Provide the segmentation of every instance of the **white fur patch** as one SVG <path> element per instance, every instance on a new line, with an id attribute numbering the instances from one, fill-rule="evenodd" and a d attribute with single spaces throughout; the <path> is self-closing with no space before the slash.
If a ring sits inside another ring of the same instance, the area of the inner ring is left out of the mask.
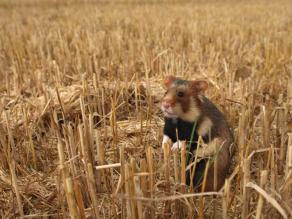
<path id="1" fill-rule="evenodd" d="M 166 135 L 163 135 L 162 145 L 162 148 L 164 148 L 163 144 L 164 145 L 165 144 L 169 144 L 167 143 L 171 144 L 172 142 L 170 138 Z"/>
<path id="2" fill-rule="evenodd" d="M 207 144 L 204 144 L 197 148 L 196 153 L 197 156 L 201 158 L 208 157 L 215 155 L 220 149 L 223 146 L 224 142 L 223 143 L 221 139 L 216 138 Z"/>
<path id="3" fill-rule="evenodd" d="M 180 116 L 181 119 L 188 122 L 193 122 L 197 121 L 197 120 L 199 117 L 201 113 L 200 112 L 200 111 L 197 106 L 194 100 L 192 98 L 190 101 L 190 105 L 189 109 L 187 113 L 182 113 Z"/>
<path id="4" fill-rule="evenodd" d="M 181 148 L 182 144 L 182 141 L 179 140 L 173 144 L 171 150 L 174 151 L 175 151 Z"/>
<path id="5" fill-rule="evenodd" d="M 198 133 L 200 136 L 204 136 L 209 133 L 213 124 L 211 120 L 208 118 L 204 118 L 204 119 L 200 125 L 199 125 L 198 129 Z"/>
<path id="6" fill-rule="evenodd" d="M 199 93 L 198 97 L 203 104 L 204 100 L 204 99 L 202 95 L 200 94 Z"/>

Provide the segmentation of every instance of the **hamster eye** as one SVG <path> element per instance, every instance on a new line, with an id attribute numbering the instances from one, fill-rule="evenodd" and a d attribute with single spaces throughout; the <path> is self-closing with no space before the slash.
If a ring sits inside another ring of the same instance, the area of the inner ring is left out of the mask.
<path id="1" fill-rule="evenodd" d="M 179 97 L 183 97 L 184 95 L 184 93 L 180 91 L 178 92 L 177 93 L 178 98 Z"/>

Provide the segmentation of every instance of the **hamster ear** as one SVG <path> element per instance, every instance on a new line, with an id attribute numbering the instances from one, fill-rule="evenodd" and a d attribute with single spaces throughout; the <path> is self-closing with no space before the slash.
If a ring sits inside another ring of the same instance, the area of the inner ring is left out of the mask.
<path id="1" fill-rule="evenodd" d="M 191 86 L 192 90 L 196 92 L 197 93 L 202 93 L 206 91 L 208 87 L 208 85 L 207 81 L 201 80 L 193 80 L 195 81 L 191 81 Z"/>
<path id="2" fill-rule="evenodd" d="M 165 77 L 163 84 L 166 89 L 168 89 L 171 85 L 177 78 L 174 76 L 170 75 L 170 76 Z"/>

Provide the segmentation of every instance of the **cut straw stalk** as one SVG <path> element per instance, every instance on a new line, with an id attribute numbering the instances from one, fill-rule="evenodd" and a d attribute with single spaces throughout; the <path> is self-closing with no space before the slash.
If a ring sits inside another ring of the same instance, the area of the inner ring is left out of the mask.
<path id="1" fill-rule="evenodd" d="M 14 159 L 10 159 L 9 166 L 11 176 L 11 180 L 13 189 L 16 196 L 17 203 L 20 216 L 21 216 L 21 218 L 24 216 L 23 207 L 18 186 L 17 183 L 17 177 L 15 171 L 15 161 Z"/>
<path id="2" fill-rule="evenodd" d="M 132 196 L 136 196 L 135 183 L 134 178 L 136 171 L 136 162 L 134 158 L 132 157 L 130 160 L 129 177 L 129 181 L 131 188 L 130 186 L 130 191 Z M 138 216 L 138 211 L 137 202 L 135 199 L 133 203 L 132 201 L 132 207 L 134 210 L 135 214 L 135 218 L 139 217 Z"/>
<path id="3" fill-rule="evenodd" d="M 287 90 L 287 95 L 288 101 L 287 101 L 290 106 L 292 107 L 292 75 L 290 75 L 290 78 L 288 79 Z M 291 73 L 289 74 L 292 74 L 292 71 Z"/>
<path id="4" fill-rule="evenodd" d="M 71 156 L 68 156 L 72 158 L 67 161 L 68 162 L 69 160 L 72 175 L 74 178 L 77 174 L 77 171 L 78 167 L 77 167 L 75 158 L 78 156 L 76 152 L 77 150 L 75 142 L 73 130 L 71 125 L 68 125 L 66 130 L 65 132 L 65 128 L 63 128 L 64 132 L 68 133 L 67 134 L 67 139 L 66 137 L 65 142 L 67 149 L 67 153 Z"/>
<path id="5" fill-rule="evenodd" d="M 87 136 L 88 138 L 89 152 L 91 156 L 91 162 L 94 162 L 95 161 L 94 156 L 94 152 L 93 148 L 94 144 L 94 138 L 93 140 L 94 134 L 94 127 L 93 116 L 91 112 L 88 116 L 88 136 Z"/>
<path id="6" fill-rule="evenodd" d="M 270 104 L 270 99 L 268 95 L 264 98 L 266 98 L 266 102 L 267 102 L 266 106 L 264 106 L 262 107 L 263 115 L 263 125 L 262 129 L 263 133 L 263 146 L 265 147 L 269 147 L 270 145 L 270 135 L 271 117 L 271 113 Z M 265 163 L 268 163 L 266 159 Z"/>
<path id="7" fill-rule="evenodd" d="M 105 163 L 105 152 L 104 145 L 100 140 L 100 135 L 98 131 L 96 132 L 96 136 L 97 154 L 97 164 L 100 165 L 99 167 L 104 165 Z M 99 181 L 100 185 L 98 187 L 99 190 L 103 190 L 102 185 L 105 185 L 105 171 L 102 170 L 97 173 L 99 177 Z M 97 166 L 96 169 L 98 170 Z"/>
<path id="8" fill-rule="evenodd" d="M 230 194 L 230 180 L 228 179 L 225 180 L 223 195 L 222 198 L 222 217 L 223 219 L 227 219 L 228 217 L 228 205 Z"/>
<path id="9" fill-rule="evenodd" d="M 79 209 L 79 215 L 80 219 L 84 219 L 86 218 L 85 213 L 85 209 L 83 200 L 83 196 L 82 195 L 80 183 L 79 184 L 78 180 L 74 180 L 74 191 L 76 199 L 77 204 Z"/>
<path id="10" fill-rule="evenodd" d="M 113 141 L 114 145 L 117 145 L 118 133 L 118 129 L 117 124 L 118 124 L 116 120 L 117 120 L 116 117 L 116 107 L 117 109 L 116 104 L 116 95 L 114 95 L 114 98 L 111 98 L 111 107 L 112 111 L 110 115 L 110 123 L 111 129 L 113 136 Z M 117 147 L 116 152 L 116 161 L 120 160 L 119 159 L 119 151 Z"/>
<path id="11" fill-rule="evenodd" d="M 33 161 L 33 166 L 35 170 L 37 167 L 36 157 L 35 148 L 32 138 L 32 133 L 30 128 L 29 127 L 29 119 L 27 114 L 27 110 L 26 107 L 23 107 L 22 110 L 24 115 L 25 121 L 25 125 L 26 135 L 28 136 L 29 140 L 30 152 L 31 150 Z"/>
<path id="12" fill-rule="evenodd" d="M 10 127 L 9 126 L 8 114 L 9 113 L 5 112 L 5 116 L 7 129 L 8 137 L 8 141 L 6 149 L 7 156 L 9 168 L 11 176 L 11 182 L 14 192 L 15 193 L 18 207 L 20 216 L 23 217 L 24 215 L 22 202 L 17 182 L 17 178 L 15 170 L 15 144 Z"/>
<path id="13" fill-rule="evenodd" d="M 215 158 L 214 165 L 214 171 L 213 175 L 214 173 L 214 177 L 213 188 L 215 192 L 216 190 L 220 188 L 216 188 L 218 187 L 218 159 Z M 214 143 L 216 146 L 215 154 L 218 154 L 218 144 L 217 139 L 215 139 L 215 143 Z M 214 210 L 215 212 L 215 209 Z"/>
<path id="14" fill-rule="evenodd" d="M 199 208 L 198 215 L 200 219 L 203 219 L 204 217 L 204 213 L 205 201 L 205 197 L 203 196 L 201 196 L 199 200 Z M 210 161 L 211 160 L 208 160 L 204 171 L 204 176 L 201 189 L 202 194 L 205 190 L 206 184 L 208 182 L 206 182 L 209 169 Z"/>
<path id="15" fill-rule="evenodd" d="M 245 186 L 251 188 L 255 190 L 261 195 L 263 196 L 261 197 L 264 197 L 267 202 L 268 202 L 281 214 L 284 219 L 288 219 L 288 217 L 285 211 L 277 201 L 267 193 L 267 192 L 257 185 L 251 182 L 250 182 Z"/>
<path id="16" fill-rule="evenodd" d="M 142 201 L 138 200 L 137 201 L 138 217 L 139 219 L 143 219 L 145 218 L 143 212 L 143 208 Z M 135 187 L 136 193 L 137 195 L 142 197 L 143 195 L 143 194 L 140 187 L 139 182 L 139 180 L 136 176 L 134 181 L 135 183 Z"/>
<path id="17" fill-rule="evenodd" d="M 165 143 L 163 146 L 164 150 L 163 149 L 164 155 L 164 163 L 165 179 L 168 184 L 170 177 L 170 151 L 170 149 L 169 144 Z"/>
<path id="18" fill-rule="evenodd" d="M 152 199 L 154 196 L 154 186 L 153 167 L 154 169 L 153 160 L 153 149 L 152 147 L 148 147 L 146 151 L 146 155 L 147 159 L 149 174 L 150 172 L 149 178 L 149 182 L 150 198 Z M 153 203 L 149 203 L 150 209 L 150 218 L 154 218 L 155 216 L 155 212 Z"/>
<path id="19" fill-rule="evenodd" d="M 84 148 L 82 148 L 82 152 L 87 154 L 83 154 L 86 160 L 87 158 L 86 162 L 90 162 L 92 165 L 92 167 L 94 162 L 95 164 L 93 149 L 93 129 L 92 131 L 93 126 L 92 115 L 90 114 L 87 119 L 87 117 L 85 111 L 84 97 L 80 97 L 80 105 L 82 117 L 83 125 L 82 133 L 83 133 L 82 137 L 80 140 L 84 143 L 82 143 Z M 80 129 L 81 125 L 79 125 L 79 131 L 80 133 Z"/>
<path id="20" fill-rule="evenodd" d="M 183 141 L 181 143 L 181 193 L 185 193 L 186 176 L 186 143 L 187 142 Z"/>
<path id="21" fill-rule="evenodd" d="M 146 196 L 147 196 L 148 185 L 147 184 L 146 175 L 145 175 L 141 177 L 140 178 L 140 186 L 142 191 L 145 197 Z M 140 169 L 142 173 L 148 172 L 147 171 L 147 163 L 145 159 L 142 159 L 140 162 Z M 149 175 L 148 173 L 147 175 Z"/>
<path id="22" fill-rule="evenodd" d="M 146 175 L 139 177 L 140 181 L 140 185 L 141 191 L 142 194 L 139 196 L 144 197 L 149 197 L 149 189 L 148 191 L 149 185 L 147 179 Z M 143 174 L 144 173 L 147 171 L 147 163 L 145 159 L 142 159 L 140 162 L 140 170 Z M 149 212 L 150 212 L 149 208 L 145 205 L 143 217 L 145 218 L 149 218 Z"/>
<path id="23" fill-rule="evenodd" d="M 239 168 L 242 169 L 243 160 L 244 160 L 246 153 L 245 155 L 246 139 L 246 126 L 247 128 L 246 120 L 247 122 L 246 113 L 246 108 L 247 107 L 243 106 L 241 108 L 241 115 L 239 119 L 238 132 L 238 139 L 239 155 L 239 159 L 238 164 L 239 162 Z M 236 185 L 238 185 L 240 189 L 240 193 L 242 193 L 243 186 L 242 183 L 243 183 L 241 180 L 243 174 L 242 171 L 239 171 Z"/>
<path id="24" fill-rule="evenodd" d="M 271 148 L 264 148 L 262 149 L 255 150 L 251 153 L 250 154 L 247 158 L 248 159 L 252 159 L 253 158 L 255 154 L 260 153 L 269 152 L 270 154 Z M 273 150 L 277 151 L 278 150 L 280 149 L 278 148 L 273 148 Z"/>
<path id="25" fill-rule="evenodd" d="M 276 123 L 277 131 L 276 129 L 277 139 L 277 145 L 281 146 L 280 147 L 279 163 L 279 167 L 278 165 L 280 171 L 283 172 L 283 165 L 286 155 L 286 150 L 285 137 L 287 130 L 287 116 L 288 112 L 287 105 L 286 106 L 277 108 L 277 118 Z"/>
<path id="26" fill-rule="evenodd" d="M 186 150 L 186 143 L 185 141 L 181 141 L 181 152 L 180 156 L 181 160 L 180 181 L 180 193 L 184 194 L 185 192 L 186 194 L 186 155 L 187 157 Z M 185 208 L 180 202 L 178 206 L 185 211 L 186 208 Z M 181 216 L 184 214 L 181 212 L 180 211 L 178 216 L 182 217 Z M 189 209 L 188 214 L 190 211 Z"/>
<path id="27" fill-rule="evenodd" d="M 261 218 L 262 210 L 264 203 L 264 199 L 262 195 L 260 193 L 257 205 L 256 214 L 256 219 L 260 219 Z M 264 189 L 267 181 L 268 176 L 268 172 L 269 171 L 265 170 L 261 172 L 260 185 L 260 187 Z"/>
<path id="28" fill-rule="evenodd" d="M 120 177 L 117 189 L 116 190 L 116 194 L 121 189 L 121 192 L 124 193 L 126 192 L 125 177 L 125 165 L 124 150 L 124 146 L 123 144 L 120 148 Z M 124 216 L 126 216 L 124 211 L 126 206 L 126 204 L 124 200 L 121 200 L 121 210 L 122 210 L 121 214 L 121 218 L 127 218 Z M 121 188 L 120 187 L 121 185 Z"/>
<path id="29" fill-rule="evenodd" d="M 213 175 L 214 173 L 213 178 L 214 176 L 213 187 L 214 191 L 216 191 L 220 188 L 216 188 L 218 187 L 218 159 L 215 158 L 214 165 L 214 170 Z M 216 202 L 214 202 L 213 209 L 213 218 L 217 218 L 216 211 L 217 207 Z M 216 147 L 215 148 L 215 154 L 218 154 L 218 138 L 217 140 L 216 138 L 214 143 Z"/>
<path id="30" fill-rule="evenodd" d="M 288 200 L 290 197 L 289 191 L 289 187 L 291 187 L 292 181 L 292 133 L 288 133 L 288 140 L 287 153 L 285 169 L 285 180 L 283 184 L 280 189 L 280 191 L 282 191 L 284 200 Z M 292 217 L 292 214 L 291 215 Z"/>
<path id="31" fill-rule="evenodd" d="M 175 184 L 177 185 L 179 182 L 179 159 L 178 150 L 175 150 L 173 153 L 173 162 L 174 176 Z M 175 217 L 180 217 L 181 207 L 180 208 L 181 202 L 180 204 L 179 200 L 176 200 L 175 202 L 175 206 L 174 211 L 175 209 L 174 216 Z"/>
<path id="32" fill-rule="evenodd" d="M 292 133 L 289 133 L 288 136 L 288 140 L 287 155 L 286 162 L 285 175 L 286 177 L 291 174 L 292 170 Z"/>
<path id="33" fill-rule="evenodd" d="M 275 151 L 273 145 L 271 145 L 271 158 L 270 162 L 271 160 L 270 164 L 271 178 L 271 187 L 275 192 L 276 188 L 276 185 L 277 171 L 275 159 Z"/>
<path id="34" fill-rule="evenodd" d="M 250 180 L 250 164 L 251 160 L 249 159 L 244 159 L 242 170 L 243 174 L 243 186 L 242 201 L 243 205 L 242 214 L 242 218 L 247 218 L 248 210 L 248 204 L 249 196 L 246 185 Z"/>
<path id="35" fill-rule="evenodd" d="M 178 152 L 177 150 L 173 152 L 173 160 L 174 176 L 175 182 L 178 183 L 179 181 L 179 161 Z"/>
<path id="36" fill-rule="evenodd" d="M 95 180 L 93 167 L 92 162 L 92 157 L 90 156 L 91 152 L 88 148 L 88 141 L 85 140 L 87 139 L 84 139 L 85 134 L 81 125 L 78 126 L 80 140 L 80 144 L 83 157 L 84 157 L 85 165 L 85 170 L 87 183 L 89 191 L 89 194 L 92 202 L 93 208 L 93 216 L 94 214 L 95 218 L 99 218 L 98 204 L 96 190 Z"/>
<path id="37" fill-rule="evenodd" d="M 170 145 L 168 143 L 164 143 L 163 145 L 164 159 L 164 164 L 165 170 L 164 168 L 165 174 L 166 188 L 165 190 L 168 195 L 170 192 Z M 171 203 L 172 202 L 166 201 L 164 209 L 164 217 L 167 218 L 171 215 Z"/>
<path id="38" fill-rule="evenodd" d="M 93 209 L 94 214 L 95 218 L 99 218 L 99 214 L 98 205 L 97 197 L 95 184 L 94 173 L 93 168 L 91 163 L 87 163 L 87 173 L 88 171 L 87 180 L 89 189 L 89 193 L 92 201 Z"/>
<path id="39" fill-rule="evenodd" d="M 73 187 L 73 183 L 72 179 L 69 174 L 69 172 L 65 164 L 65 160 L 64 151 L 63 145 L 60 139 L 58 139 L 58 150 L 60 165 L 60 170 L 62 174 L 63 185 L 64 185 L 66 197 L 68 205 L 71 218 L 78 218 L 77 207 L 75 199 L 74 191 Z"/>
<path id="40" fill-rule="evenodd" d="M 104 165 L 96 166 L 95 167 L 96 170 L 100 170 L 112 168 L 121 167 L 121 163 L 116 163 L 112 164 L 108 164 Z"/>
<path id="41" fill-rule="evenodd" d="M 127 213 L 127 218 L 135 219 L 137 215 L 136 214 L 135 201 L 131 198 L 134 197 L 134 196 L 132 188 L 133 187 L 131 177 L 132 177 L 131 175 L 130 164 L 126 163 L 125 166 L 125 189 L 126 193 L 125 194 L 130 198 L 127 201 L 126 205 Z"/>
<path id="42" fill-rule="evenodd" d="M 244 106 L 243 105 L 241 115 L 239 119 L 238 134 L 238 143 L 239 149 L 240 161 L 243 161 L 245 155 L 245 151 L 244 151 L 246 143 L 246 110 Z"/>
<path id="43" fill-rule="evenodd" d="M 137 171 L 137 167 L 136 160 L 133 158 L 131 158 L 131 165 L 132 171 L 131 176 L 133 188 L 132 187 L 134 196 L 143 196 L 140 186 L 139 178 L 136 173 Z M 142 202 L 138 200 L 135 200 L 136 212 L 137 210 L 138 217 L 139 219 L 143 219 L 144 218 L 143 213 L 143 209 Z"/>

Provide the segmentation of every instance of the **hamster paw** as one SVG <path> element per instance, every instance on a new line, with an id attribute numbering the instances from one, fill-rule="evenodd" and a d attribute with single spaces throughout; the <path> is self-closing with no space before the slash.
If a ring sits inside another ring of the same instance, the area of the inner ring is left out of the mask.
<path id="1" fill-rule="evenodd" d="M 178 142 L 175 142 L 172 146 L 171 150 L 174 151 L 175 151 L 181 148 L 181 146 L 182 142 L 180 141 L 176 141 Z"/>

